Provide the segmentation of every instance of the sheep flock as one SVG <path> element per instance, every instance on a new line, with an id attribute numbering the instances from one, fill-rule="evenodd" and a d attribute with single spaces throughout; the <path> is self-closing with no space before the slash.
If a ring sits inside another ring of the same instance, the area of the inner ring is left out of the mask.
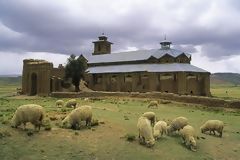
<path id="1" fill-rule="evenodd" d="M 197 151 L 197 138 L 196 129 L 191 125 L 191 121 L 187 118 L 183 116 L 177 117 L 172 120 L 168 123 L 165 121 L 164 117 L 159 117 L 163 120 L 157 120 L 156 114 L 151 111 L 147 111 L 138 117 L 136 131 L 138 131 L 138 139 L 140 144 L 149 147 L 153 147 L 155 143 L 161 143 L 161 139 L 167 136 L 171 136 L 176 135 L 182 139 L 182 143 L 188 148 L 193 151 Z M 62 119 L 61 126 L 64 129 L 79 129 L 83 122 L 85 122 L 85 126 L 90 127 L 93 119 L 93 107 L 86 105 L 79 105 L 76 99 L 71 99 L 65 102 L 62 100 L 58 100 L 55 102 L 55 106 L 60 109 L 65 107 L 72 110 Z M 44 118 L 46 118 L 44 107 L 36 104 L 25 104 L 27 105 L 22 105 L 17 108 L 12 118 L 11 122 L 11 126 L 15 128 L 23 124 L 25 130 L 26 123 L 30 122 L 34 126 L 36 130 L 40 131 L 40 129 L 43 124 Z M 199 125 L 199 130 L 203 133 L 209 132 L 209 134 L 214 134 L 215 136 L 217 131 L 219 137 L 222 137 L 224 125 L 223 121 L 217 120 L 208 120 L 200 126 Z M 158 101 L 151 101 L 147 107 L 148 110 L 153 106 L 159 107 Z"/>

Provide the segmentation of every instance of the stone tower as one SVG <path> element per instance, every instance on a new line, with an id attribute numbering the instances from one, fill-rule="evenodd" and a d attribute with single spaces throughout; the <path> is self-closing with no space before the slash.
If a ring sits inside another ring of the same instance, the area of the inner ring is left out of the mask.
<path id="1" fill-rule="evenodd" d="M 109 53 L 111 53 L 111 45 L 114 44 L 108 41 L 106 35 L 105 37 L 104 32 L 102 35 L 98 37 L 100 39 L 97 41 L 92 42 L 94 43 L 94 50 L 93 55 L 111 54 Z"/>

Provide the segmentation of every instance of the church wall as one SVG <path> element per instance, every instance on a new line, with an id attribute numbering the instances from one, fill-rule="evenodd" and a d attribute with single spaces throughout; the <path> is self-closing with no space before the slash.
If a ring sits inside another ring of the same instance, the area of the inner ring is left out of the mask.
<path id="1" fill-rule="evenodd" d="M 97 84 L 91 83 L 97 80 L 93 80 L 94 75 L 88 76 L 87 80 L 89 88 L 97 91 L 128 92 L 142 92 L 157 91 L 162 92 L 175 93 L 183 95 L 187 94 L 198 95 L 210 95 L 209 89 L 205 89 L 209 86 L 210 81 L 209 78 L 209 74 L 199 73 L 176 72 L 172 73 L 147 73 L 141 72 L 143 73 L 123 73 L 101 74 L 95 74 L 95 77 L 101 77 Z"/>

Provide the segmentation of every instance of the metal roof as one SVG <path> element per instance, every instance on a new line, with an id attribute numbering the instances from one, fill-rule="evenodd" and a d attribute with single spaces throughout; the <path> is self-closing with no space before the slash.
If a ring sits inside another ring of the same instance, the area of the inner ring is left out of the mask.
<path id="1" fill-rule="evenodd" d="M 182 54 L 185 54 L 189 59 L 191 55 L 178 50 L 173 49 L 169 48 L 170 49 L 160 49 L 142 50 L 125 52 L 115 53 L 100 55 L 95 55 L 88 57 L 88 64 L 99 63 L 118 62 L 131 61 L 146 60 L 152 56 L 158 59 L 167 54 L 172 55 L 170 56 L 176 57 Z"/>
<path id="2" fill-rule="evenodd" d="M 118 73 L 141 72 L 195 72 L 208 73 L 208 71 L 202 69 L 197 67 L 190 64 L 184 63 L 167 63 L 165 64 L 136 64 L 118 65 L 99 66 L 93 67 L 89 67 L 87 71 L 90 73 L 94 74 L 95 73 Z"/>

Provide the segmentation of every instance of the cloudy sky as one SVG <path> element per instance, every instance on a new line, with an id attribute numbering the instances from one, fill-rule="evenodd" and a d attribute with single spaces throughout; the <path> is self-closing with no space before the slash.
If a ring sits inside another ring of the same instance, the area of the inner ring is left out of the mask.
<path id="1" fill-rule="evenodd" d="M 166 33 L 167 39 L 172 41 L 175 48 L 183 50 L 192 54 L 192 64 L 212 72 L 236 72 L 240 73 L 240 6 L 240 0 L 143 0 L 124 0 L 120 1 L 104 0 L 8 0 L 0 0 L 0 74 L 20 74 L 22 70 L 22 60 L 26 58 L 39 58 L 48 60 L 54 62 L 55 67 L 60 63 L 65 63 L 69 54 L 81 54 L 90 55 L 93 50 L 93 46 L 92 41 L 96 40 L 99 35 L 104 32 L 114 44 L 113 47 L 113 52 L 131 50 L 160 48 L 159 43 L 163 38 Z"/>

